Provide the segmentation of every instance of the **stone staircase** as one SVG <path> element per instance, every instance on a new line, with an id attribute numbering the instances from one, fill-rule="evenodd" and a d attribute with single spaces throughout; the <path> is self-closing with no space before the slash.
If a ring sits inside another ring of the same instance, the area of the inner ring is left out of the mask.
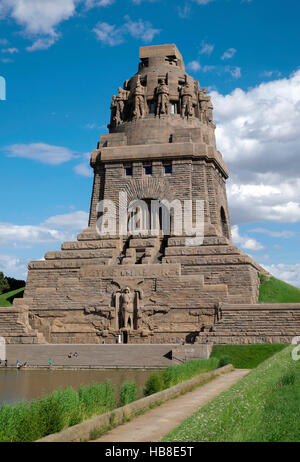
<path id="1" fill-rule="evenodd" d="M 158 238 L 160 237 L 143 236 L 138 237 L 132 237 L 129 241 L 129 245 L 126 251 L 124 259 L 122 259 L 122 264 L 149 264 L 158 263 L 157 259 L 161 245 L 161 239 Z"/>
<path id="2" fill-rule="evenodd" d="M 172 358 L 172 350 L 176 351 L 176 356 L 184 358 L 206 357 L 210 354 L 205 345 L 188 345 L 182 346 L 171 344 L 166 344 L 162 345 L 156 344 L 135 345 L 125 344 L 120 345 L 116 344 L 104 345 L 88 344 L 90 345 L 62 344 L 57 345 L 51 344 L 45 345 L 7 345 L 7 353 L 8 365 L 12 366 L 16 364 L 17 360 L 21 362 L 27 362 L 29 366 L 36 367 L 48 367 L 51 359 L 54 367 L 87 368 L 115 368 L 119 367 L 124 368 L 154 368 L 165 367 L 174 364 L 178 364 L 177 360 Z M 72 358 L 67 357 L 72 352 Z M 73 355 L 77 352 L 77 356 Z"/>
<path id="3" fill-rule="evenodd" d="M 293 337 L 300 335 L 300 304 L 260 304 L 256 305 L 224 305 L 222 308 L 222 318 L 213 327 L 213 332 L 200 333 L 200 341 L 204 342 L 204 337 L 208 336 L 210 341 L 216 344 L 233 344 L 268 343 L 291 343 Z"/>
<path id="4" fill-rule="evenodd" d="M 37 332 L 30 327 L 28 321 L 28 313 L 26 313 L 21 309 L 14 307 L 9 307 L 5 308 L 0 308 L 0 337 L 4 337 L 6 344 L 28 344 L 39 343 L 43 342 L 42 335 Z"/>

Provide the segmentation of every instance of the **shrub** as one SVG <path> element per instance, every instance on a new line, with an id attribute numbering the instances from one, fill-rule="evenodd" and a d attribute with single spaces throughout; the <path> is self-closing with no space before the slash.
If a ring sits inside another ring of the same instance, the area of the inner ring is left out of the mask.
<path id="1" fill-rule="evenodd" d="M 191 360 L 186 363 L 174 366 L 170 366 L 163 371 L 151 374 L 145 386 L 144 391 L 144 395 L 149 395 L 170 387 L 175 385 L 179 383 L 192 378 L 199 374 L 215 369 L 218 367 L 219 362 L 217 358 L 211 358 L 207 360 Z"/>
<path id="2" fill-rule="evenodd" d="M 137 385 L 136 383 L 131 381 L 127 381 L 122 384 L 120 391 L 120 406 L 124 406 L 132 402 L 137 400 L 137 393 L 138 395 L 137 389 Z"/>
<path id="3" fill-rule="evenodd" d="M 109 380 L 99 384 L 95 383 L 87 386 L 82 386 L 79 391 L 79 399 L 84 419 L 89 418 L 95 415 L 103 413 L 113 409 L 115 406 L 115 397 L 114 395 L 115 391 L 113 386 Z"/>
<path id="4" fill-rule="evenodd" d="M 278 381 L 278 385 L 280 386 L 284 386 L 293 385 L 295 382 L 296 376 L 295 371 L 291 371 L 288 371 L 281 376 Z"/>
<path id="5" fill-rule="evenodd" d="M 149 377 L 144 387 L 144 395 L 147 396 L 158 392 L 163 390 L 165 388 L 164 377 L 163 379 L 163 374 L 158 372 L 153 372 Z"/>
<path id="6" fill-rule="evenodd" d="M 115 407 L 114 386 L 108 381 L 101 384 L 94 384 L 83 387 L 77 392 L 71 387 L 64 389 L 55 391 L 50 395 L 30 403 L 22 402 L 15 405 L 3 405 L 0 409 L 0 441 L 15 442 L 28 442 L 37 440 L 47 435 L 52 434 L 79 423 L 86 418 L 109 411 Z"/>
<path id="7" fill-rule="evenodd" d="M 230 356 L 226 355 L 224 355 L 219 358 L 219 362 L 218 366 L 219 368 L 231 363 L 231 359 Z"/>

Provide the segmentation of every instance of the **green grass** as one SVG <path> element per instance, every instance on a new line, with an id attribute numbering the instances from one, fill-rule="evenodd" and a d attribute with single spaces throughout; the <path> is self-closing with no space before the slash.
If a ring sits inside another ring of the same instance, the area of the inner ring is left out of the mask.
<path id="1" fill-rule="evenodd" d="M 230 356 L 230 362 L 235 368 L 242 369 L 252 369 L 258 366 L 262 362 L 281 350 L 287 346 L 283 344 L 257 344 L 253 345 L 214 345 L 210 358 L 220 358 L 223 356 Z"/>
<path id="2" fill-rule="evenodd" d="M 30 403 L 26 402 L 21 402 L 15 405 L 4 404 L 0 409 L 0 442 L 31 442 L 39 439 L 47 435 L 52 434 L 79 423 L 96 415 L 102 414 L 111 410 L 115 407 L 115 391 L 110 381 L 104 383 L 87 385 L 80 388 L 78 392 L 71 387 L 64 389 L 55 391 L 50 395 Z"/>
<path id="3" fill-rule="evenodd" d="M 219 359 L 215 358 L 211 358 L 207 360 L 191 360 L 186 363 L 174 366 L 170 366 L 164 370 L 157 372 L 153 372 L 149 377 L 145 385 L 144 390 L 144 395 L 147 396 L 171 387 L 186 380 L 188 380 L 200 374 L 214 370 L 219 367 Z"/>
<path id="4" fill-rule="evenodd" d="M 163 440 L 185 442 L 198 441 L 221 442 L 300 442 L 300 361 L 293 361 L 291 357 L 292 346 L 289 346 L 261 364 L 231 388 L 220 395 L 183 422 L 180 426 L 167 435 Z"/>
<path id="5" fill-rule="evenodd" d="M 259 302 L 266 303 L 300 303 L 300 289 L 293 286 L 275 278 L 276 277 L 272 277 L 268 280 L 260 274 L 261 283 L 260 288 L 259 298 Z"/>
<path id="6" fill-rule="evenodd" d="M 21 288 L 13 291 L 7 292 L 3 294 L 0 295 L 0 307 L 7 307 L 12 306 L 13 299 L 16 298 L 20 298 L 24 295 L 23 294 L 25 288 Z"/>

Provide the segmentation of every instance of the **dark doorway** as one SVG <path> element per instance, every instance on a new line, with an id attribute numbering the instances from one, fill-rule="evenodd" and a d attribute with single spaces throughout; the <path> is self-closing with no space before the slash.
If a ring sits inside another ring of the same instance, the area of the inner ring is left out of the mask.
<path id="1" fill-rule="evenodd" d="M 123 331 L 123 344 L 127 344 L 128 342 L 128 333 L 127 331 Z"/>

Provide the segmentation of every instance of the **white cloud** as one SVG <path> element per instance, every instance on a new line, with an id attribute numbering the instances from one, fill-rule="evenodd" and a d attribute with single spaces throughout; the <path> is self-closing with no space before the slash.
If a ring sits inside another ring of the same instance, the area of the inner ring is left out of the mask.
<path id="1" fill-rule="evenodd" d="M 295 236 L 295 233 L 291 231 L 286 230 L 280 231 L 274 231 L 263 228 L 256 228 L 249 231 L 252 232 L 265 234 L 271 237 L 280 238 L 289 239 Z"/>
<path id="2" fill-rule="evenodd" d="M 43 243 L 58 242 L 75 239 L 75 232 L 83 230 L 87 227 L 89 214 L 83 211 L 77 211 L 66 214 L 58 215 L 49 218 L 39 225 L 17 225 L 9 223 L 0 223 L 0 245 L 6 245 L 10 243 L 15 247 L 26 246 L 26 244 L 34 245 Z"/>
<path id="3" fill-rule="evenodd" d="M 196 72 L 200 71 L 204 72 L 204 73 L 213 71 L 215 68 L 215 66 L 213 65 L 206 65 L 202 66 L 197 60 L 193 60 L 195 61 L 192 61 L 187 64 L 187 68 L 192 72 Z"/>
<path id="4" fill-rule="evenodd" d="M 114 25 L 111 25 L 107 23 L 103 22 L 98 22 L 96 26 L 93 30 L 93 31 L 96 35 L 97 39 L 105 44 L 107 44 L 111 46 L 115 46 L 120 44 L 124 41 L 123 36 L 122 30 Z"/>
<path id="5" fill-rule="evenodd" d="M 201 54 L 205 54 L 209 55 L 213 52 L 214 48 L 214 45 L 212 44 L 207 43 L 204 41 L 202 41 L 201 44 L 201 50 L 198 52 Z"/>
<path id="6" fill-rule="evenodd" d="M 30 144 L 17 144 L 9 146 L 1 149 L 7 153 L 8 157 L 19 157 L 26 158 L 38 161 L 44 163 L 53 165 L 57 165 L 71 160 L 71 159 L 75 158 L 74 151 L 64 147 L 50 145 L 43 143 L 34 143 Z"/>
<path id="7" fill-rule="evenodd" d="M 51 47 L 56 41 L 56 37 L 47 37 L 43 38 L 39 38 L 35 41 L 34 41 L 32 45 L 27 47 L 26 48 L 27 51 L 32 52 L 39 50 L 45 50 Z"/>
<path id="8" fill-rule="evenodd" d="M 2 53 L 6 53 L 13 54 L 20 52 L 19 51 L 17 48 L 13 47 L 9 48 L 5 48 L 1 50 Z"/>
<path id="9" fill-rule="evenodd" d="M 153 3 L 159 0 L 132 0 L 133 3 L 138 5 L 142 3 L 147 1 Z"/>
<path id="10" fill-rule="evenodd" d="M 27 275 L 27 266 L 30 260 L 29 258 L 22 259 L 18 258 L 13 255 L 0 254 L 0 271 L 4 273 L 4 275 L 9 277 L 13 277 L 17 279 L 26 279 Z"/>
<path id="11" fill-rule="evenodd" d="M 209 3 L 215 1 L 213 0 L 192 0 L 195 2 L 200 5 L 205 5 Z"/>
<path id="12" fill-rule="evenodd" d="M 91 9 L 97 7 L 106 7 L 111 5 L 116 1 L 114 0 L 85 0 L 85 8 L 87 9 Z"/>
<path id="13" fill-rule="evenodd" d="M 194 60 L 195 61 L 192 61 L 187 64 L 187 68 L 191 70 L 192 71 L 196 72 L 200 70 L 201 69 L 201 65 L 200 64 L 198 61 Z"/>
<path id="14" fill-rule="evenodd" d="M 145 42 L 152 42 L 152 41 L 155 36 L 156 35 L 160 33 L 160 29 L 154 29 L 151 24 L 150 22 L 141 20 L 140 18 L 138 21 L 132 21 L 129 16 L 125 16 L 125 20 L 127 21 L 124 25 L 125 30 L 127 30 L 130 35 L 135 38 L 141 39 Z"/>
<path id="15" fill-rule="evenodd" d="M 288 78 L 262 83 L 256 87 L 245 91 L 238 88 L 231 93 L 223 96 L 214 90 L 211 94 L 215 110 L 217 144 L 229 167 L 231 177 L 228 186 L 229 203 L 233 220 L 236 223 L 267 220 L 281 222 L 296 222 L 300 220 L 300 69 Z"/>
<path id="16" fill-rule="evenodd" d="M 240 78 L 242 74 L 241 72 L 241 68 L 236 66 L 226 66 L 224 71 L 230 73 L 233 78 L 236 79 Z"/>
<path id="17" fill-rule="evenodd" d="M 39 34 L 56 36 L 55 28 L 58 24 L 74 15 L 77 1 L 75 0 L 11 0 L 1 0 L 0 7 L 0 16 L 10 16 L 19 24 L 24 27 L 26 33 L 33 35 Z"/>
<path id="18" fill-rule="evenodd" d="M 82 176 L 88 177 L 92 177 L 93 175 L 93 169 L 91 168 L 89 163 L 90 159 L 90 153 L 85 153 L 83 156 L 84 161 L 80 163 L 74 167 L 74 171 L 78 174 Z"/>
<path id="19" fill-rule="evenodd" d="M 184 7 L 177 6 L 177 10 L 178 14 L 179 17 L 185 19 L 189 17 L 191 10 L 191 9 L 188 3 L 185 3 Z"/>
<path id="20" fill-rule="evenodd" d="M 276 70 L 272 71 L 264 71 L 262 74 L 262 76 L 267 77 L 274 77 L 272 76 L 280 77 L 282 75 L 280 71 Z"/>
<path id="21" fill-rule="evenodd" d="M 237 51 L 235 48 L 230 48 L 228 49 L 224 52 L 224 53 L 221 58 L 223 60 L 230 59 L 234 56 Z"/>
<path id="22" fill-rule="evenodd" d="M 126 21 L 122 26 L 118 27 L 116 25 L 110 24 L 103 22 L 98 22 L 96 26 L 93 31 L 96 35 L 97 39 L 104 43 L 111 46 L 115 46 L 120 44 L 124 42 L 124 36 L 129 35 L 135 38 L 140 39 L 147 43 L 152 41 L 155 35 L 160 33 L 160 29 L 154 29 L 150 23 L 141 19 L 137 21 L 131 21 L 130 16 L 125 16 Z"/>
<path id="23" fill-rule="evenodd" d="M 57 29 L 60 23 L 72 17 L 76 14 L 76 8 L 82 5 L 85 9 L 89 9 L 97 7 L 105 7 L 114 3 L 114 0 L 0 0 L 0 18 L 12 18 L 15 22 L 21 26 L 26 37 L 35 39 L 32 45 L 27 47 L 27 51 L 45 50 L 54 44 L 59 39 L 60 35 Z"/>
<path id="24" fill-rule="evenodd" d="M 235 243 L 240 245 L 242 248 L 246 250 L 257 251 L 264 249 L 264 246 L 257 241 L 257 240 L 246 235 L 242 237 L 239 233 L 239 228 L 237 225 L 233 225 L 235 226 L 232 226 L 232 238 Z"/>
<path id="25" fill-rule="evenodd" d="M 50 229 L 45 226 L 41 225 L 37 226 L 27 225 L 16 225 L 9 223 L 0 223 L 0 245 L 6 245 L 9 243 L 29 243 L 31 244 L 44 243 L 56 241 L 63 241 L 67 239 L 70 234 L 56 229 Z"/>
<path id="26" fill-rule="evenodd" d="M 270 265 L 262 265 L 263 267 L 275 277 L 288 283 L 295 286 L 300 287 L 300 264 L 274 264 Z"/>
<path id="27" fill-rule="evenodd" d="M 88 223 L 89 213 L 82 211 L 73 212 L 66 214 L 58 215 L 48 218 L 42 225 L 46 227 L 54 228 L 58 228 L 64 230 L 82 230 L 87 227 Z"/>

